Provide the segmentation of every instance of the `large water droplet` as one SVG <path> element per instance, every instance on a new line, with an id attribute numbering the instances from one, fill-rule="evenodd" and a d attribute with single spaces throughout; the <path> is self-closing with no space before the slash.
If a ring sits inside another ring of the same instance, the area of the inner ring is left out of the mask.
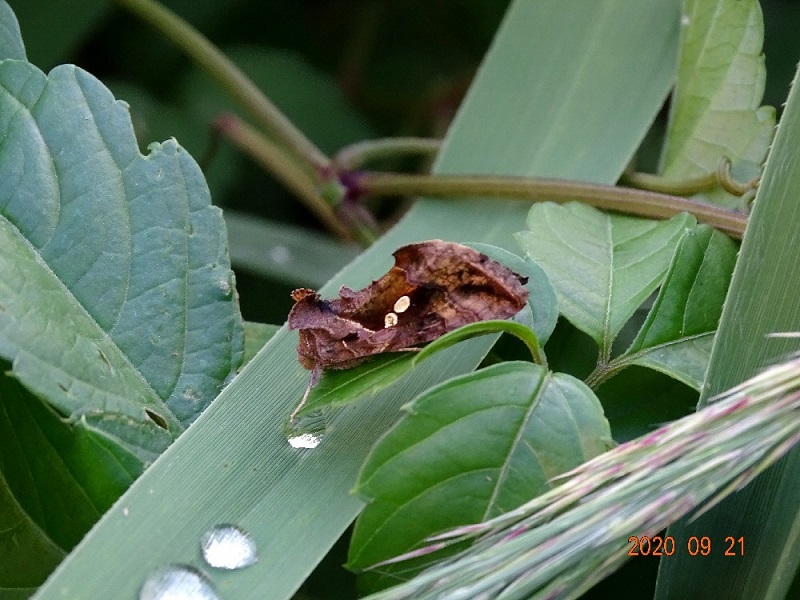
<path id="1" fill-rule="evenodd" d="M 290 437 L 287 440 L 292 447 L 295 448 L 312 449 L 317 447 L 321 441 L 321 437 L 318 436 L 311 433 L 305 433 L 303 434 Z"/>
<path id="2" fill-rule="evenodd" d="M 222 524 L 214 527 L 203 534 L 201 538 L 201 546 L 203 557 L 210 566 L 223 569 L 238 569 L 253 565 L 258 559 L 256 545 L 250 534 L 235 525 Z"/>
<path id="3" fill-rule="evenodd" d="M 330 410 L 314 410 L 309 413 L 303 414 L 298 416 L 287 424 L 284 429 L 284 433 L 288 442 L 293 448 L 308 449 L 316 448 L 321 442 L 327 432 L 328 418 Z"/>
<path id="4" fill-rule="evenodd" d="M 157 570 L 150 575 L 140 589 L 139 600 L 219 600 L 211 582 L 198 570 L 187 565 L 177 564 L 172 564 Z"/>

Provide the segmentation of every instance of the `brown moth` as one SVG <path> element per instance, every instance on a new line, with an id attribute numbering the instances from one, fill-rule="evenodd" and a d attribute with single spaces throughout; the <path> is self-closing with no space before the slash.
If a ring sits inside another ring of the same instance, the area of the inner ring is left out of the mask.
<path id="1" fill-rule="evenodd" d="M 523 285 L 528 280 L 481 253 L 460 244 L 438 240 L 432 240 L 401 247 L 393 253 L 395 264 L 384 276 L 358 292 L 342 285 L 337 299 L 324 300 L 312 289 L 298 289 L 291 294 L 296 303 L 288 316 L 288 328 L 299 330 L 298 358 L 301 364 L 312 372 L 309 389 L 315 385 L 323 369 L 345 369 L 357 365 L 367 357 L 384 352 L 416 350 L 415 346 L 435 339 L 461 326 L 478 321 L 511 317 L 524 307 L 528 294 Z M 305 402 L 305 397 L 293 414 L 292 418 Z"/>

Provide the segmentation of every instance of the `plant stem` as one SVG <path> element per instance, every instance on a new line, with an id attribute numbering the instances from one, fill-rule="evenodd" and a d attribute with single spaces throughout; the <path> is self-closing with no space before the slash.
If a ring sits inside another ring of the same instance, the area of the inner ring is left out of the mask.
<path id="1" fill-rule="evenodd" d="M 305 164 L 309 164 L 319 171 L 328 168 L 330 159 L 298 129 L 291 122 L 261 91 L 248 76 L 198 31 L 175 14 L 154 0 L 110 0 L 114 3 L 128 10 L 161 32 L 200 66 L 247 112 L 262 126 L 268 130 L 298 158 Z"/>
<path id="2" fill-rule="evenodd" d="M 443 198 L 486 197 L 514 199 L 526 201 L 551 201 L 561 203 L 572 201 L 581 201 L 601 209 L 616 211 L 651 218 L 669 218 L 684 211 L 692 214 L 700 221 L 717 228 L 735 238 L 741 239 L 747 223 L 747 215 L 675 196 L 635 189 L 549 178 L 533 178 L 506 176 L 446 175 L 414 175 L 368 172 L 360 174 L 355 181 L 355 192 L 362 197 L 397 195 L 422 195 Z"/>
<path id="3" fill-rule="evenodd" d="M 215 121 L 215 126 L 224 136 L 275 176 L 288 188 L 299 197 L 330 231 L 343 238 L 349 238 L 349 232 L 339 220 L 330 204 L 322 197 L 317 187 L 299 167 L 297 163 L 289 158 L 283 149 L 257 130 L 233 115 L 224 115 Z"/>
<path id="4" fill-rule="evenodd" d="M 716 172 L 707 174 L 697 178 L 681 180 L 670 180 L 658 175 L 638 172 L 624 173 L 620 181 L 630 187 L 669 195 L 688 196 L 711 190 L 720 184 Z"/>
<path id="5" fill-rule="evenodd" d="M 333 160 L 334 168 L 338 171 L 349 171 L 354 170 L 373 160 L 388 157 L 393 157 L 403 154 L 419 154 L 425 156 L 435 155 L 441 147 L 443 141 L 433 138 L 403 137 L 396 138 L 384 138 L 359 142 L 345 147 L 336 154 Z"/>
<path id="6" fill-rule="evenodd" d="M 621 181 L 627 185 L 640 189 L 661 193 L 682 196 L 688 196 L 708 191 L 720 186 L 728 193 L 735 196 L 741 196 L 757 188 L 760 181 L 760 176 L 748 182 L 737 182 L 731 175 L 732 164 L 729 158 L 722 157 L 715 172 L 691 179 L 679 180 L 670 180 L 658 175 L 636 172 L 623 174 Z"/>

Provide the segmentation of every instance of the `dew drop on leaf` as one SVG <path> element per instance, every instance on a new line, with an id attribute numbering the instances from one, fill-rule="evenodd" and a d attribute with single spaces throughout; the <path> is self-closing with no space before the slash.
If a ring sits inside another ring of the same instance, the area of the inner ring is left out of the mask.
<path id="1" fill-rule="evenodd" d="M 313 449 L 317 447 L 321 441 L 321 437 L 315 435 L 310 433 L 306 433 L 290 437 L 287 440 L 293 448 Z"/>
<path id="2" fill-rule="evenodd" d="M 220 600 L 208 578 L 198 570 L 188 565 L 172 564 L 156 570 L 148 577 L 140 589 L 139 600 Z"/>
<path id="3" fill-rule="evenodd" d="M 254 564 L 258 559 L 256 545 L 250 534 L 237 526 L 228 524 L 220 524 L 205 532 L 201 538 L 201 546 L 203 558 L 212 567 L 231 570 L 243 568 Z"/>

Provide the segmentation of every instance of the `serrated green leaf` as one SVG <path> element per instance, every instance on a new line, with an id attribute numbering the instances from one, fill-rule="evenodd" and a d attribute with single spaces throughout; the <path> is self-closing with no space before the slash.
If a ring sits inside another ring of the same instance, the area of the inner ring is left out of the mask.
<path id="1" fill-rule="evenodd" d="M 527 307 L 514 319 L 533 329 L 540 346 L 544 346 L 555 328 L 558 317 L 558 308 L 555 290 L 544 270 L 531 260 L 524 259 L 502 248 L 487 244 L 469 243 L 465 244 L 481 252 L 519 274 L 528 278 L 527 282 L 524 286 L 529 293 Z"/>
<path id="2" fill-rule="evenodd" d="M 702 386 L 714 336 L 736 259 L 737 247 L 731 240 L 709 226 L 699 225 L 682 237 L 655 302 L 643 326 L 621 360 L 658 370 L 677 379 L 698 390 Z"/>
<path id="3" fill-rule="evenodd" d="M 87 413 L 100 412 L 126 416 L 145 425 L 149 420 L 147 410 L 160 416 L 173 437 L 183 429 L 179 421 L 141 373 L 131 367 L 128 357 L 94 318 L 84 310 L 83 303 L 64 289 L 64 283 L 52 271 L 36 250 L 15 226 L 0 216 L 0 244 L 5 250 L 0 256 L 0 296 L 4 308 L 0 316 L 0 355 L 13 363 L 13 376 L 36 395 L 47 400 L 62 414 L 76 419 Z"/>
<path id="4" fill-rule="evenodd" d="M 6 1 L 7 0 L 0 0 L 0 59 L 9 59 L 26 60 L 25 47 L 22 39 L 18 22 L 14 13 Z"/>
<path id="5" fill-rule="evenodd" d="M 605 214 L 589 206 L 577 203 L 562 205 L 539 203 L 531 208 L 527 219 L 528 231 L 516 233 L 516 239 L 528 256 L 544 269 L 556 290 L 560 312 L 577 327 L 592 337 L 600 348 L 601 357 L 609 357 L 614 338 L 641 303 L 659 286 L 668 268 L 676 245 L 686 228 L 695 224 L 694 218 L 684 213 L 666 221 L 659 222 Z"/>
<path id="6" fill-rule="evenodd" d="M 0 66 L 0 126 L 6 141 L 0 156 L 0 196 L 3 200 L 0 231 L 5 249 L 2 275 L 4 307 L 2 355 L 13 362 L 16 375 L 68 415 L 111 409 L 148 422 L 142 407 L 147 403 L 166 404 L 165 420 L 187 425 L 216 395 L 241 360 L 243 334 L 235 301 L 220 211 L 210 205 L 207 189 L 195 163 L 174 141 L 152 145 L 149 157 L 139 155 L 126 109 L 96 79 L 74 66 L 56 67 L 48 77 L 27 62 L 5 61 Z M 85 385 L 92 396 L 80 391 L 71 387 Z M 36 285 L 24 284 L 36 277 Z"/>
<path id="7" fill-rule="evenodd" d="M 766 72 L 762 51 L 763 37 L 763 21 L 758 0 L 687 0 L 684 7 L 683 32 L 679 69 L 661 172 L 666 179 L 684 179 L 715 172 L 722 157 L 728 157 L 734 164 L 735 173 L 745 180 L 759 175 L 773 135 L 775 124 L 775 109 L 767 106 L 759 107 L 763 97 Z M 720 189 L 697 197 L 729 207 L 737 207 L 740 199 Z"/>
<path id="8" fill-rule="evenodd" d="M 610 430 L 598 400 L 585 384 L 568 375 L 548 372 L 544 367 L 528 363 L 507 362 L 451 379 L 420 395 L 405 407 L 409 414 L 394 426 L 374 447 L 360 473 L 356 491 L 369 503 L 357 521 L 352 540 L 348 566 L 357 571 L 414 548 L 427 537 L 457 525 L 480 522 L 514 508 L 551 487 L 549 480 L 610 448 Z M 366 587 L 373 591 L 411 575 L 408 564 L 381 567 L 378 573 L 370 573 Z"/>
<path id="9" fill-rule="evenodd" d="M 0 64 L 0 210 L 0 355 L 11 367 L 2 375 L 0 465 L 8 494 L 49 543 L 66 552 L 129 485 L 215 397 L 241 361 L 243 337 L 220 211 L 212 206 L 201 173 L 190 156 L 173 141 L 151 146 L 149 156 L 139 154 L 127 110 L 98 80 L 72 65 L 57 67 L 47 76 L 26 61 L 6 60 Z"/>
<path id="10" fill-rule="evenodd" d="M 229 144 L 220 144 L 216 148 L 211 141 L 212 131 L 209 121 L 201 119 L 180 102 L 155 97 L 146 90 L 129 82 L 111 81 L 104 81 L 115 97 L 129 104 L 131 118 L 140 148 L 144 151 L 152 140 L 161 140 L 173 138 L 194 157 L 209 157 L 204 166 L 203 173 L 212 196 L 218 203 L 226 191 L 241 177 L 243 164 L 245 157 Z"/>

